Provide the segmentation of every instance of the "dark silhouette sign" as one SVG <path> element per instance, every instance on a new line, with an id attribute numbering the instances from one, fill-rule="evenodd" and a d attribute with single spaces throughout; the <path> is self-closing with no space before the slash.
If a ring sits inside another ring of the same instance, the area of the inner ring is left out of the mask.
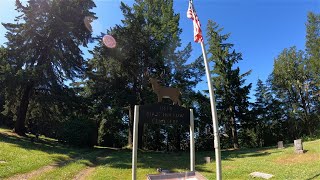
<path id="1" fill-rule="evenodd" d="M 141 105 L 139 108 L 139 123 L 161 124 L 185 124 L 189 125 L 190 123 L 190 110 L 181 106 L 164 104 L 150 104 L 148 105 Z"/>
<path id="2" fill-rule="evenodd" d="M 156 95 L 157 93 L 158 101 L 158 102 L 162 102 L 162 98 L 169 98 L 173 101 L 173 105 L 174 104 L 181 106 L 181 102 L 179 98 L 180 98 L 181 93 L 179 88 L 165 87 L 161 86 L 158 82 L 158 80 L 154 78 L 150 78 L 149 81 L 152 85 L 152 88 L 155 93 Z"/>

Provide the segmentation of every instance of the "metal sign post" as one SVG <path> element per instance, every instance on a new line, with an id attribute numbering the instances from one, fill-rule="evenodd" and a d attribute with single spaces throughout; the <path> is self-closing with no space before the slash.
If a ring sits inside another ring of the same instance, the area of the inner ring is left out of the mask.
<path id="1" fill-rule="evenodd" d="M 195 171 L 195 151 L 194 134 L 194 122 L 193 109 L 190 109 L 190 171 Z"/>
<path id="2" fill-rule="evenodd" d="M 139 105 L 135 105 L 134 112 L 134 118 L 133 135 L 133 141 L 132 164 L 132 180 L 136 180 L 137 178 L 137 156 L 138 140 L 138 130 L 139 114 Z"/>

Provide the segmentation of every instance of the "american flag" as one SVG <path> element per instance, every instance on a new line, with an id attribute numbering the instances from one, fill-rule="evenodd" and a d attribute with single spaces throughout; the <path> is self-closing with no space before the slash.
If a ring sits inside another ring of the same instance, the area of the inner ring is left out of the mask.
<path id="1" fill-rule="evenodd" d="M 198 17 L 195 11 L 194 10 L 193 5 L 191 1 L 189 1 L 189 5 L 187 13 L 187 16 L 188 18 L 193 20 L 194 34 L 194 41 L 198 43 L 199 43 L 203 42 L 203 38 L 201 29 L 201 25 Z"/>

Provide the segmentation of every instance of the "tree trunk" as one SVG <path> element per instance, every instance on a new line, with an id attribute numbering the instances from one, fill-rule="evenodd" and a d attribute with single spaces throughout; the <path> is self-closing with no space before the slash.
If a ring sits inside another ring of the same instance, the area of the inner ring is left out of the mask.
<path id="1" fill-rule="evenodd" d="M 32 82 L 28 82 L 25 88 L 24 88 L 22 96 L 19 107 L 18 108 L 17 115 L 17 119 L 15 125 L 14 131 L 19 135 L 25 135 L 26 131 L 25 124 L 26 116 L 28 109 L 28 107 L 32 90 L 33 88 L 33 84 Z"/>
<path id="2" fill-rule="evenodd" d="M 128 146 L 131 147 L 133 146 L 133 130 L 134 114 L 134 106 L 130 105 L 128 108 L 129 112 L 129 120 L 128 135 Z"/>
<path id="3" fill-rule="evenodd" d="M 167 134 L 166 132 L 167 135 L 166 140 L 166 151 L 169 152 L 169 132 L 167 130 Z"/>
<path id="4" fill-rule="evenodd" d="M 128 146 L 131 147 L 133 146 L 133 132 L 134 116 L 135 116 L 134 113 L 134 109 L 135 105 L 130 105 L 130 107 L 128 107 L 129 111 L 129 123 L 128 140 Z M 142 148 L 143 146 L 143 135 L 144 125 L 140 123 L 138 125 L 138 148 Z"/>
<path id="5" fill-rule="evenodd" d="M 99 129 L 99 125 L 98 121 L 96 121 L 94 122 L 95 128 L 94 126 L 95 131 L 94 129 L 93 134 L 91 137 L 90 142 L 90 147 L 94 147 L 93 146 L 98 144 L 98 139 Z"/>
<path id="6" fill-rule="evenodd" d="M 144 124 L 140 123 L 139 122 L 138 129 L 138 148 L 142 149 L 143 147 L 143 136 L 144 130 L 143 132 L 144 128 Z"/>
<path id="7" fill-rule="evenodd" d="M 181 136 L 180 131 L 181 133 L 180 128 L 177 124 L 175 128 L 176 128 L 176 133 L 175 134 L 176 138 L 175 147 L 176 151 L 178 151 L 178 153 L 181 149 L 181 139 L 180 134 Z"/>
<path id="8" fill-rule="evenodd" d="M 232 132 L 233 145 L 235 149 L 238 149 L 239 147 L 238 138 L 236 124 L 234 119 L 233 117 L 231 118 L 232 124 L 231 128 Z"/>
<path id="9" fill-rule="evenodd" d="M 304 96 L 301 89 L 300 90 L 300 95 L 301 99 L 302 107 L 304 111 L 304 117 L 305 115 L 304 119 L 305 123 L 304 123 L 307 127 L 309 135 L 309 136 L 313 136 L 312 127 L 311 129 L 312 125 L 311 119 L 309 119 L 309 115 L 310 109 L 308 107 L 308 97 L 304 97 Z"/>
<path id="10" fill-rule="evenodd" d="M 238 137 L 236 124 L 233 112 L 233 108 L 231 106 L 230 109 L 231 118 L 230 119 L 231 123 L 231 127 L 232 135 L 233 145 L 234 149 L 238 149 L 239 148 Z"/>

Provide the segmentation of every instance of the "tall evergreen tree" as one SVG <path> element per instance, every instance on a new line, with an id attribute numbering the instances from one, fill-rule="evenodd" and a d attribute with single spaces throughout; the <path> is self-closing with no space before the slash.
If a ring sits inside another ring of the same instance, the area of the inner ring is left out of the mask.
<path id="1" fill-rule="evenodd" d="M 251 124 L 246 124 L 247 128 L 253 130 L 250 135 L 253 135 L 257 138 L 249 140 L 246 142 L 255 143 L 255 146 L 268 146 L 273 145 L 280 140 L 285 140 L 283 135 L 284 129 L 283 125 L 282 118 L 283 113 L 281 113 L 282 109 L 280 102 L 273 97 L 272 92 L 269 86 L 265 85 L 260 79 L 258 79 L 256 91 L 254 95 L 256 99 L 252 107 L 252 115 Z"/>
<path id="2" fill-rule="evenodd" d="M 181 30 L 179 27 L 179 15 L 173 12 L 173 0 L 150 0 L 142 1 L 138 0 L 130 7 L 122 2 L 120 7 L 124 16 L 121 25 L 117 25 L 108 31 L 117 41 L 117 47 L 113 49 L 107 49 L 101 42 L 93 51 L 94 58 L 89 61 L 88 77 L 87 86 L 93 98 L 93 101 L 101 103 L 104 107 L 113 108 L 128 108 L 128 115 L 124 115 L 124 119 L 128 119 L 128 145 L 132 144 L 133 115 L 134 105 L 142 105 L 148 103 L 154 103 L 156 99 L 151 89 L 146 72 L 160 80 L 163 86 L 172 86 L 181 88 L 186 95 L 191 94 L 193 88 L 200 79 L 202 73 L 198 70 L 202 65 L 200 60 L 188 65 L 186 62 L 190 56 L 191 48 L 190 44 L 180 51 L 176 50 L 180 45 L 180 38 Z M 148 128 L 152 127 L 155 132 L 154 136 L 149 136 L 149 139 L 159 142 L 163 141 L 158 137 L 165 138 L 160 133 L 161 127 L 157 126 L 148 125 Z M 139 132 L 142 132 L 144 128 L 140 126 Z M 139 143 L 142 139 L 141 133 Z"/>
<path id="3" fill-rule="evenodd" d="M 256 97 L 256 101 L 254 105 L 254 110 L 255 120 L 257 121 L 256 125 L 256 131 L 258 138 L 258 144 L 260 147 L 264 146 L 264 137 L 266 133 L 264 132 L 267 130 L 268 126 L 268 117 L 267 119 L 268 113 L 268 107 L 271 102 L 272 98 L 271 94 L 269 93 L 267 88 L 260 79 L 258 79 L 256 92 L 254 96 Z"/>
<path id="4" fill-rule="evenodd" d="M 220 120 L 224 123 L 225 129 L 227 133 L 231 138 L 232 144 L 234 148 L 239 148 L 238 135 L 238 130 L 242 120 L 245 119 L 245 116 L 248 110 L 249 103 L 248 100 L 248 95 L 252 84 L 244 85 L 245 81 L 244 77 L 249 75 L 251 71 L 245 72 L 247 73 L 240 74 L 240 68 L 238 67 L 234 69 L 233 67 L 238 61 L 242 60 L 242 55 L 233 49 L 234 44 L 224 42 L 229 38 L 230 34 L 222 34 L 222 29 L 213 21 L 209 20 L 207 28 L 207 35 L 209 43 L 209 47 L 210 61 L 214 62 L 214 67 L 212 72 L 214 85 L 216 93 L 217 107 Z"/>
<path id="5" fill-rule="evenodd" d="M 209 97 L 205 94 L 199 91 L 193 96 L 194 104 L 195 128 L 196 126 L 195 130 L 198 135 L 197 134 L 196 145 L 196 149 L 201 150 L 210 150 L 214 147 L 214 143 L 213 139 L 214 139 L 212 123 L 212 118 L 210 106 L 210 101 Z M 223 148 L 228 148 L 225 144 L 221 144 L 222 149 Z"/>
<path id="6" fill-rule="evenodd" d="M 5 47 L 1 46 L 0 47 L 0 87 L 1 85 L 0 94 L 0 99 L 1 99 L 0 101 L 3 102 L 4 91 L 6 86 L 5 85 L 5 80 L 7 79 L 6 76 L 8 73 L 8 69 L 9 67 L 7 62 L 8 56 L 7 49 Z M 1 109 L 2 107 L 2 106 L 0 107 Z"/>
<path id="7" fill-rule="evenodd" d="M 316 85 L 320 97 L 320 46 L 320 14 L 316 14 L 309 11 L 306 26 L 306 50 L 308 57 L 308 61 L 307 66 L 308 64 L 308 69 L 310 69 L 313 79 L 311 83 Z"/>
<path id="8" fill-rule="evenodd" d="M 12 94 L 10 101 L 15 103 L 7 103 L 7 108 L 16 114 L 16 119 L 15 132 L 22 135 L 25 133 L 25 122 L 29 104 L 30 101 L 33 97 L 35 89 L 41 89 L 53 93 L 62 89 L 66 80 L 81 77 L 84 61 L 79 46 L 86 46 L 92 33 L 84 26 L 84 20 L 86 16 L 94 16 L 94 13 L 90 11 L 95 5 L 92 0 L 28 0 L 26 6 L 22 5 L 20 1 L 16 0 L 16 10 L 21 14 L 15 18 L 16 23 L 2 23 L 7 30 L 6 37 L 8 41 L 6 44 L 8 48 L 8 60 L 15 70 L 14 78 L 17 83 L 16 90 Z"/>
<path id="9" fill-rule="evenodd" d="M 7 50 L 5 47 L 1 46 L 0 47 L 0 88 L 0 121 L 3 122 L 4 122 L 2 114 L 3 108 L 5 101 L 5 92 L 6 86 L 5 84 L 9 81 L 5 81 L 8 80 L 8 72 L 9 74 L 8 67 L 10 70 L 10 67 L 7 62 L 8 56 Z"/>
<path id="10" fill-rule="evenodd" d="M 309 83 L 308 81 L 309 90 L 310 88 L 311 97 L 313 100 L 313 106 L 317 108 L 312 112 L 311 118 L 316 120 L 318 125 L 318 130 L 320 127 L 320 14 L 316 14 L 311 12 L 308 15 L 308 20 L 306 24 L 306 43 L 307 63 L 307 67 L 310 72 L 311 78 Z"/>

